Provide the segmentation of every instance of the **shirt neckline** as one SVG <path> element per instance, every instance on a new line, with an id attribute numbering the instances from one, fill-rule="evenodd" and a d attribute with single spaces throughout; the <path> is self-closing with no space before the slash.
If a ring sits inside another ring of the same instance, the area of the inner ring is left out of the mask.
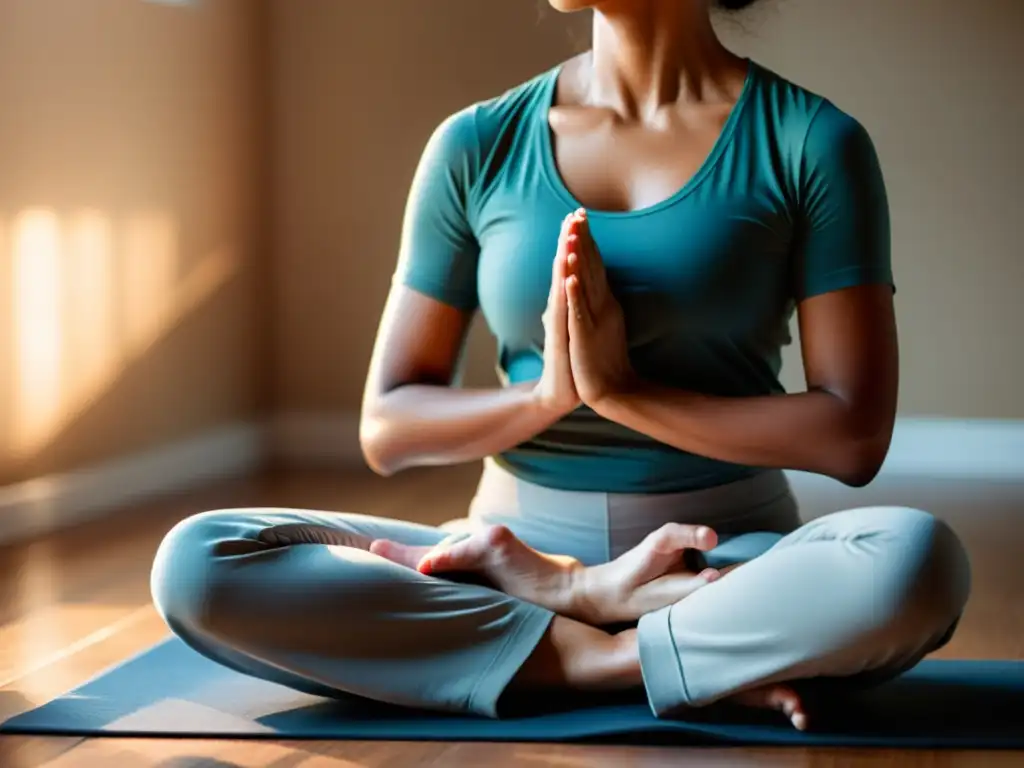
<path id="1" fill-rule="evenodd" d="M 590 218 L 625 219 L 650 215 L 673 205 L 691 194 L 715 167 L 731 140 L 744 109 L 754 90 L 759 69 L 755 62 L 746 57 L 747 71 L 741 91 L 710 151 L 696 171 L 678 190 L 663 200 L 641 208 L 627 211 L 616 211 L 587 208 L 569 190 L 557 166 L 549 120 L 549 114 L 557 94 L 557 83 L 566 63 L 559 64 L 549 72 L 542 94 L 541 102 L 543 107 L 536 122 L 540 135 L 543 174 L 546 181 L 557 196 L 572 210 L 585 208 Z"/>

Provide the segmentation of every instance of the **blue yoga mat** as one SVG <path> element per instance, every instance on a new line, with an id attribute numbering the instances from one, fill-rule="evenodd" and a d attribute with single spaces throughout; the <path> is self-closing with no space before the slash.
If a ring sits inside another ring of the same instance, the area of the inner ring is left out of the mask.
<path id="1" fill-rule="evenodd" d="M 806 733 L 797 732 L 778 715 L 719 706 L 688 712 L 687 719 L 659 720 L 653 717 L 641 693 L 604 699 L 587 696 L 585 701 L 558 701 L 547 695 L 510 703 L 512 713 L 498 720 L 408 710 L 356 698 L 322 699 L 238 674 L 206 659 L 172 638 L 127 661 L 52 702 L 2 723 L 0 733 L 33 735 L 231 738 L 576 742 L 752 745 L 756 744 L 926 748 L 1024 748 L 1024 661 L 925 661 L 896 680 L 867 691 L 815 693 L 809 703 L 814 728 Z"/>

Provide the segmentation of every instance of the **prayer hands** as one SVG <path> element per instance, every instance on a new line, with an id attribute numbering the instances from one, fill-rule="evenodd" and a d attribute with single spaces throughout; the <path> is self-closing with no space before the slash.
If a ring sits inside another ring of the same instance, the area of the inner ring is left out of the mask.
<path id="1" fill-rule="evenodd" d="M 568 309 L 568 345 L 572 376 L 576 390 L 583 403 L 594 409 L 607 395 L 628 389 L 636 376 L 629 359 L 626 330 L 622 308 L 610 290 L 603 261 L 591 234 L 585 212 L 581 209 L 570 216 L 566 245 L 566 264 L 565 291 Z"/>
<path id="2" fill-rule="evenodd" d="M 567 242 L 572 217 L 568 216 L 563 222 L 552 270 L 552 278 L 547 307 L 542 319 L 545 332 L 542 375 L 535 388 L 534 392 L 542 407 L 559 417 L 566 415 L 580 405 L 580 398 L 574 383 L 569 354 L 568 308 L 565 284 L 568 257 Z"/>

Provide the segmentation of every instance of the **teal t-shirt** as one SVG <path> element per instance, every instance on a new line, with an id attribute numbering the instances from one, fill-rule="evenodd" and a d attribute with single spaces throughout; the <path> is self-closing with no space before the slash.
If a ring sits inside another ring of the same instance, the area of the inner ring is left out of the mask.
<path id="1" fill-rule="evenodd" d="M 752 62 L 741 94 L 710 154 L 692 179 L 666 201 L 633 212 L 588 211 L 592 233 L 604 260 L 612 289 L 623 307 L 633 365 L 641 376 L 666 386 L 726 397 L 780 394 L 781 347 L 791 342 L 788 323 L 798 301 L 858 284 L 891 283 L 889 212 L 884 185 L 873 143 L 860 123 L 825 99 Z M 450 115 L 435 131 L 422 155 L 409 196 L 395 281 L 465 311 L 481 311 L 497 341 L 497 367 L 504 383 L 536 380 L 542 372 L 543 321 L 559 230 L 563 217 L 580 206 L 561 179 L 554 162 L 548 116 L 560 67 L 493 98 Z M 660 493 L 704 488 L 743 478 L 758 471 L 681 451 L 602 418 L 583 406 L 545 432 L 494 459 L 523 480 L 559 489 L 627 493 Z"/>

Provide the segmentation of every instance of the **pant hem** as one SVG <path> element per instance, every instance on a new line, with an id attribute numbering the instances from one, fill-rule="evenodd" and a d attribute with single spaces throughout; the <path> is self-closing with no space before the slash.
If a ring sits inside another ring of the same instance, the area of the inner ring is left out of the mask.
<path id="1" fill-rule="evenodd" d="M 554 612 L 529 603 L 522 603 L 518 610 L 517 623 L 486 670 L 482 673 L 468 700 L 469 712 L 494 719 L 498 718 L 498 702 L 505 689 L 538 645 L 555 616 Z"/>
<path id="2" fill-rule="evenodd" d="M 638 624 L 638 639 L 642 678 L 650 707 L 655 716 L 659 717 L 688 704 L 690 700 L 679 652 L 674 641 L 670 624 L 672 605 L 641 617 Z"/>

